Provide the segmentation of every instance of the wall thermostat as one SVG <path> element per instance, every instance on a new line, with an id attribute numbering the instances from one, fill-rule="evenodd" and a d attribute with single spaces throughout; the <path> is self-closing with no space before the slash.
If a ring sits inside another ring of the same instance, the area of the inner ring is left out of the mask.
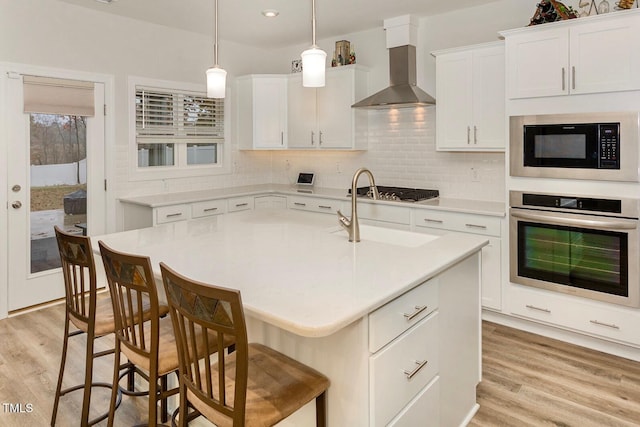
<path id="1" fill-rule="evenodd" d="M 311 186 L 314 184 L 314 180 L 315 176 L 314 173 L 305 172 L 301 172 L 298 176 L 297 183 L 299 185 Z"/>

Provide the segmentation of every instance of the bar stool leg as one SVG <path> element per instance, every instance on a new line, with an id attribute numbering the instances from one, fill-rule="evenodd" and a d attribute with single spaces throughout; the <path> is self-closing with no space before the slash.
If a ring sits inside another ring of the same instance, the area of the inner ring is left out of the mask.
<path id="1" fill-rule="evenodd" d="M 56 389 L 52 414 L 51 423 L 51 427 L 55 426 L 57 415 L 58 406 L 61 394 L 62 384 L 65 366 L 68 345 L 69 333 L 69 322 L 68 311 L 65 315 L 65 326 L 63 344 L 62 355 L 60 364 L 60 368 L 58 378 Z"/>

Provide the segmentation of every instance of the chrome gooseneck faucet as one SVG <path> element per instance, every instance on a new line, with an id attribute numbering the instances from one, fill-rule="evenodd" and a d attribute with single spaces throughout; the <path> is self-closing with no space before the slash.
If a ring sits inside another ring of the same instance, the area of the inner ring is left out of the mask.
<path id="1" fill-rule="evenodd" d="M 360 168 L 355 172 L 352 180 L 351 197 L 351 219 L 346 218 L 338 209 L 337 213 L 340 225 L 347 230 L 350 242 L 360 242 L 360 233 L 357 212 L 357 184 L 359 176 L 364 173 L 369 176 L 369 182 L 373 199 L 378 199 L 379 195 L 373 175 L 367 168 Z"/>

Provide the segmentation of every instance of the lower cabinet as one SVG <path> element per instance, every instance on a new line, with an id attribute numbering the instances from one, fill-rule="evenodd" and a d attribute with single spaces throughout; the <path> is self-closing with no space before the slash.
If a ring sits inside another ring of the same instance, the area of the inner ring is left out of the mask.
<path id="1" fill-rule="evenodd" d="M 439 332 L 438 313 L 437 311 L 407 331 L 400 337 L 370 357 L 370 377 L 371 391 L 370 395 L 371 425 L 376 426 L 385 426 L 419 393 L 434 379 L 438 372 L 438 336 Z"/>
<path id="2" fill-rule="evenodd" d="M 246 197 L 239 197 L 231 198 L 227 199 L 227 210 L 229 213 L 241 211 L 254 209 L 254 196 L 248 196 Z"/>
<path id="3" fill-rule="evenodd" d="M 403 411 L 406 407 L 410 406 L 412 399 L 423 392 L 438 373 L 439 362 L 438 278 L 428 281 L 392 301 L 369 315 L 369 351 L 370 415 L 370 426 L 387 426 L 394 418 L 398 420 L 405 417 L 398 415 L 402 412 L 412 413 L 413 411 Z"/>
<path id="4" fill-rule="evenodd" d="M 451 231 L 486 235 L 490 243 L 482 249 L 482 307 L 502 311 L 502 266 L 501 258 L 502 254 L 501 231 L 501 218 L 488 216 L 454 212 L 417 209 L 414 212 L 415 230 L 427 233 L 442 234 Z"/>
<path id="5" fill-rule="evenodd" d="M 411 220 L 411 209 L 400 206 L 393 206 L 377 203 L 358 203 L 358 218 L 363 224 L 378 225 L 384 227 L 410 230 Z M 351 212 L 342 212 L 349 216 Z"/>
<path id="6" fill-rule="evenodd" d="M 265 208 L 280 208 L 287 209 L 287 196 L 271 195 L 267 195 L 265 196 L 256 196 L 254 199 L 254 209 L 258 210 Z"/>
<path id="7" fill-rule="evenodd" d="M 329 199 L 314 197 L 292 196 L 287 197 L 287 207 L 290 209 L 302 210 L 306 211 L 326 213 L 335 215 L 337 210 L 342 209 L 342 201 L 334 199 Z"/>
<path id="8" fill-rule="evenodd" d="M 509 290 L 509 314 L 592 336 L 635 346 L 640 346 L 640 336 L 637 325 L 640 324 L 640 314 L 637 310 L 615 305 L 580 299 L 544 290 L 529 288 L 518 285 L 510 285 Z"/>

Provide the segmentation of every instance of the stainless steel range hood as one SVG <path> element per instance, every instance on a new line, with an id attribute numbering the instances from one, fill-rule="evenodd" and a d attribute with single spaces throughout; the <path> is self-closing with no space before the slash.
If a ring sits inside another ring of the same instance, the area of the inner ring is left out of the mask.
<path id="1" fill-rule="evenodd" d="M 417 86 L 416 48 L 415 43 L 417 39 L 417 21 L 410 15 L 384 20 L 389 56 L 390 86 L 352 105 L 353 108 L 385 109 L 392 108 L 405 108 L 435 104 L 435 99 Z"/>
<path id="2" fill-rule="evenodd" d="M 368 108 L 375 109 L 398 108 L 405 108 L 435 104 L 435 99 L 428 94 L 416 85 L 416 47 L 411 45 L 403 45 L 405 46 L 394 47 L 389 49 L 390 78 L 390 86 L 352 105 L 353 108 Z"/>

